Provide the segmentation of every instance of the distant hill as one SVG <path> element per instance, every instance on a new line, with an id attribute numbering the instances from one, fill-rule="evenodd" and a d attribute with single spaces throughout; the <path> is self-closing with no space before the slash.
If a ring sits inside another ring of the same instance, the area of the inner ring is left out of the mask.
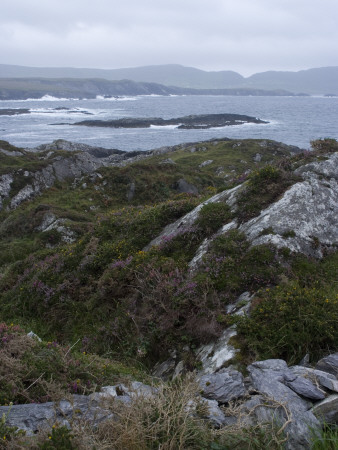
<path id="1" fill-rule="evenodd" d="M 297 93 L 303 93 L 315 95 L 338 95 L 338 67 L 331 67 L 315 68 L 296 72 L 286 71 L 271 71 L 255 74 L 246 78 L 233 71 L 205 71 L 198 69 L 174 64 L 115 69 L 110 70 L 82 68 L 47 68 L 29 67 L 0 64 L 0 78 L 69 78 L 84 79 L 127 80 L 138 82 L 156 83 L 168 86 L 197 89 L 236 89 L 240 88 L 274 90 L 285 90 Z"/>
<path id="2" fill-rule="evenodd" d="M 279 90 L 268 91 L 260 89 L 252 88 L 220 89 L 197 89 L 167 86 L 158 83 L 150 82 L 138 82 L 130 80 L 81 79 L 71 78 L 0 78 L 0 100 L 22 100 L 32 98 L 40 98 L 47 95 L 59 98 L 95 98 L 98 96 L 108 97 L 150 95 L 251 95 L 256 96 L 265 95 L 284 96 L 293 94 L 287 91 Z"/>

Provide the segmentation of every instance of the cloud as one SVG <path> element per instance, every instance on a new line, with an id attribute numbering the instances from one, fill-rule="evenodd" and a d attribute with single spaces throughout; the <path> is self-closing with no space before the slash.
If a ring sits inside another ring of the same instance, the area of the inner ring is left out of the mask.
<path id="1" fill-rule="evenodd" d="M 338 3 L 334 0 L 282 0 L 275 2 L 268 0 L 184 0 L 123 0 L 43 0 L 1 0 L 0 31 L 0 50 L 3 63 L 44 66 L 64 66 L 112 68 L 153 64 L 177 63 L 212 70 L 236 70 L 246 74 L 261 70 L 276 69 L 294 70 L 325 65 L 338 65 L 338 32 L 335 22 L 338 11 Z"/>

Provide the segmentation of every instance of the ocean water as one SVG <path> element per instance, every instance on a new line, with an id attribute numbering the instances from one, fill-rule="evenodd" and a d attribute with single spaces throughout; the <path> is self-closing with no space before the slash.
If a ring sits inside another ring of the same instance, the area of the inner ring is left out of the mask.
<path id="1" fill-rule="evenodd" d="M 306 149 L 310 148 L 310 140 L 328 137 L 338 139 L 338 98 L 314 97 L 272 97 L 206 96 L 146 96 L 105 99 L 78 100 L 74 99 L 56 99 L 47 96 L 39 100 L 11 101 L 0 101 L 0 108 L 29 108 L 30 114 L 11 116 L 0 116 L 0 138 L 20 147 L 29 148 L 58 139 L 64 139 L 96 146 L 125 150 L 147 150 L 181 143 L 228 137 L 238 139 L 247 138 L 272 139 Z M 121 129 L 75 126 L 75 122 L 88 119 L 102 120 L 117 119 L 125 117 L 161 117 L 165 119 L 193 114 L 213 114 L 226 113 L 243 114 L 260 118 L 269 122 L 268 124 L 248 124 L 203 130 L 180 130 L 173 126 L 154 126 L 143 129 Z"/>

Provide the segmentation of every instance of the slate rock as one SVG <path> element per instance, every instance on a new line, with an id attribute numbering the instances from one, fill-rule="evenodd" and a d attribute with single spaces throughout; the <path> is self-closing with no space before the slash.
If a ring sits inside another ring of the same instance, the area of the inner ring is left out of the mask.
<path id="1" fill-rule="evenodd" d="M 319 360 L 315 367 L 317 369 L 331 374 L 338 378 L 338 352 L 337 352 Z"/>
<path id="2" fill-rule="evenodd" d="M 169 358 L 169 359 L 159 364 L 157 363 L 154 368 L 152 372 L 152 376 L 160 378 L 164 380 L 170 380 L 175 371 L 176 365 L 176 359 L 174 358 Z"/>
<path id="3" fill-rule="evenodd" d="M 242 374 L 236 370 L 224 369 L 216 373 L 202 376 L 199 381 L 199 384 L 201 388 L 201 395 L 206 398 L 216 400 L 220 403 L 226 403 L 234 399 L 240 398 L 245 395 L 246 391 Z"/>
<path id="4" fill-rule="evenodd" d="M 325 394 L 314 385 L 311 381 L 306 379 L 302 377 L 296 377 L 296 380 L 285 380 L 285 385 L 292 389 L 293 391 L 302 396 L 308 398 L 312 400 L 322 400 L 325 398 Z"/>
<path id="5" fill-rule="evenodd" d="M 203 399 L 203 403 L 207 405 L 208 413 L 203 417 L 206 419 L 214 426 L 217 428 L 228 425 L 231 425 L 237 420 L 233 417 L 225 416 L 224 412 L 221 410 L 216 400 L 207 399 Z"/>
<path id="6" fill-rule="evenodd" d="M 285 379 L 285 375 L 293 376 L 289 370 L 285 361 L 276 359 L 278 360 L 270 360 L 255 362 L 247 368 L 250 375 L 251 383 L 254 389 L 276 405 L 278 410 L 278 405 L 284 405 L 288 413 L 287 415 L 284 407 L 280 408 L 280 419 L 279 423 L 286 424 L 285 432 L 290 436 L 285 444 L 285 448 L 290 450 L 299 449 L 309 449 L 312 437 L 311 430 L 319 430 L 320 426 L 319 422 L 310 410 L 311 404 L 297 395 L 298 394 L 284 384 Z"/>
<path id="7" fill-rule="evenodd" d="M 338 424 L 338 395 L 333 395 L 320 402 L 315 404 L 312 410 L 315 415 L 318 419 L 324 423 L 334 424 Z"/>
<path id="8" fill-rule="evenodd" d="M 320 385 L 321 387 L 325 388 L 334 392 L 338 392 L 338 381 L 335 376 L 329 373 L 311 368 L 299 366 L 290 366 L 290 371 L 295 374 L 309 379 L 316 384 Z"/>

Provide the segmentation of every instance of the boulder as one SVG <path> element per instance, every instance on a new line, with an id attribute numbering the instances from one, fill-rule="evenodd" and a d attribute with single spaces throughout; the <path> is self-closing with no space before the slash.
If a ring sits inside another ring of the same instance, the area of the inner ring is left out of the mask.
<path id="1" fill-rule="evenodd" d="M 285 432 L 290 436 L 285 444 L 285 448 L 292 450 L 296 449 L 309 449 L 312 437 L 311 430 L 317 430 L 321 427 L 318 420 L 310 410 L 311 404 L 297 395 L 297 393 L 284 384 L 285 376 L 291 375 L 285 361 L 281 360 L 267 360 L 254 363 L 248 367 L 251 383 L 254 389 L 260 394 L 264 396 L 275 404 L 280 423 L 285 425 Z"/>
<path id="2" fill-rule="evenodd" d="M 324 358 L 319 361 L 318 362 L 315 367 L 317 369 L 331 374 L 338 378 L 338 353 L 336 353 L 328 356 Z"/>
<path id="3" fill-rule="evenodd" d="M 201 395 L 206 398 L 217 401 L 220 403 L 224 404 L 244 396 L 246 391 L 242 374 L 236 370 L 224 369 L 216 373 L 202 376 L 199 380 L 199 384 L 201 388 Z"/>
<path id="4" fill-rule="evenodd" d="M 329 373 L 311 368 L 307 367 L 297 366 L 290 367 L 290 371 L 295 374 L 311 380 L 315 384 L 334 392 L 338 392 L 338 381 L 335 376 Z"/>
<path id="5" fill-rule="evenodd" d="M 334 424 L 338 425 L 338 395 L 332 395 L 318 403 L 316 403 L 312 410 L 315 415 L 321 422 L 330 424 Z"/>
<path id="6" fill-rule="evenodd" d="M 187 193 L 194 194 L 198 194 L 198 188 L 192 184 L 188 183 L 187 181 L 182 178 L 183 179 L 179 179 L 175 185 L 175 189 L 180 193 Z"/>
<path id="7" fill-rule="evenodd" d="M 311 381 L 306 379 L 302 377 L 297 377 L 293 380 L 284 380 L 284 384 L 290 388 L 299 395 L 307 398 L 313 400 L 324 400 L 325 396 L 324 392 L 316 387 Z"/>
<path id="8" fill-rule="evenodd" d="M 223 426 L 230 425 L 234 423 L 236 419 L 230 416 L 225 416 L 224 412 L 221 410 L 216 400 L 207 399 L 203 399 L 201 404 L 205 404 L 207 407 L 208 413 L 202 416 L 204 418 L 211 423 L 214 427 L 219 428 Z"/>

